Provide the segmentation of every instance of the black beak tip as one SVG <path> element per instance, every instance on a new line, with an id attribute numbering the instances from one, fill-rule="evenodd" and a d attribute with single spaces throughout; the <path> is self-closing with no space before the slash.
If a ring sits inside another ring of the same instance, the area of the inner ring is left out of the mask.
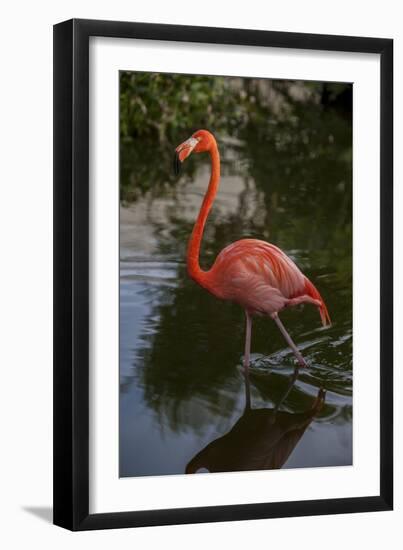
<path id="1" fill-rule="evenodd" d="M 175 152 L 173 160 L 173 171 L 175 176 L 177 176 L 180 174 L 181 168 L 181 162 L 179 158 L 179 154 L 176 152 Z"/>

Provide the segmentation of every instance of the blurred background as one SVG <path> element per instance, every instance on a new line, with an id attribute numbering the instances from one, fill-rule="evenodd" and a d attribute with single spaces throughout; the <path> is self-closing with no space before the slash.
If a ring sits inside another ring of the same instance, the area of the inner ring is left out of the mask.
<path id="1" fill-rule="evenodd" d="M 261 467 L 307 467 L 352 464 L 352 84 L 126 72 L 120 72 L 120 382 L 120 476 L 180 474 L 201 451 L 234 428 L 238 436 L 229 440 L 214 446 L 215 455 L 236 456 L 238 460 L 225 462 L 225 469 L 253 469 Z M 282 318 L 310 365 L 294 379 L 294 360 L 273 323 L 268 319 L 255 320 L 252 338 L 252 364 L 249 390 L 252 409 L 263 412 L 245 416 L 245 387 L 241 369 L 244 338 L 244 314 L 238 306 L 216 300 L 187 278 L 185 261 L 186 247 L 209 177 L 209 156 L 195 154 L 184 164 L 181 177 L 176 179 L 171 170 L 174 148 L 201 127 L 214 132 L 220 149 L 222 168 L 220 191 L 208 220 L 201 253 L 201 265 L 207 270 L 220 250 L 237 239 L 251 237 L 269 241 L 282 248 L 317 286 L 328 306 L 333 323 L 332 329 L 322 330 L 317 311 L 307 306 L 284 312 Z M 244 433 L 254 434 L 248 444 L 263 460 L 253 461 L 243 455 Z M 327 390 L 322 407 L 316 407 L 319 390 Z M 269 460 L 276 451 L 283 459 Z M 256 421 L 256 414 L 271 421 Z M 315 415 L 308 415 L 315 403 Z M 301 424 L 301 415 L 310 422 Z"/>

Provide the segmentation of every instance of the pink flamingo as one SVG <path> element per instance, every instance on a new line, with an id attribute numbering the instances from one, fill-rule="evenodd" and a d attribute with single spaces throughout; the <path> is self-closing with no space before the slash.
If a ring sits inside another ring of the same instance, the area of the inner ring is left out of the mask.
<path id="1" fill-rule="evenodd" d="M 199 265 L 199 256 L 204 227 L 218 189 L 220 176 L 220 158 L 217 144 L 213 135 L 206 130 L 199 130 L 175 149 L 174 170 L 178 174 L 182 162 L 193 152 L 197 153 L 208 152 L 211 159 L 211 174 L 208 188 L 190 238 L 187 253 L 187 267 L 189 276 L 197 283 L 218 298 L 235 302 L 244 308 L 246 316 L 246 335 L 245 339 L 244 368 L 248 370 L 250 359 L 252 317 L 256 315 L 269 316 L 273 319 L 296 357 L 299 365 L 306 366 L 306 362 L 277 314 L 285 308 L 304 303 L 312 304 L 318 308 L 323 326 L 330 325 L 330 318 L 325 303 L 316 288 L 289 257 L 280 249 L 272 244 L 257 239 L 242 239 L 231 244 L 221 251 L 210 270 L 204 272 Z"/>

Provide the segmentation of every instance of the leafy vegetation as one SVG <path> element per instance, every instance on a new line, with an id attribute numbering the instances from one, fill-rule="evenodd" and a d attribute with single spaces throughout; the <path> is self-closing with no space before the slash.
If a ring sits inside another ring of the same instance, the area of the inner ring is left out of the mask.
<path id="1" fill-rule="evenodd" d="M 332 145 L 327 136 L 325 142 L 318 136 L 318 151 L 312 151 L 315 128 L 319 125 L 316 119 L 323 112 L 339 110 L 351 113 L 351 86 L 347 84 L 286 81 L 276 81 L 235 77 L 205 76 L 132 72 L 122 72 L 120 76 L 120 113 L 121 199 L 125 202 L 131 202 L 147 191 L 158 193 L 178 182 L 170 171 L 173 148 L 200 127 L 212 130 L 223 148 L 230 137 L 232 143 L 235 139 L 246 147 L 260 140 L 272 141 L 279 152 L 302 146 L 314 155 L 327 154 L 326 146 Z M 194 174 L 191 162 L 187 169 L 188 178 Z M 249 161 L 253 163 L 253 150 Z"/>

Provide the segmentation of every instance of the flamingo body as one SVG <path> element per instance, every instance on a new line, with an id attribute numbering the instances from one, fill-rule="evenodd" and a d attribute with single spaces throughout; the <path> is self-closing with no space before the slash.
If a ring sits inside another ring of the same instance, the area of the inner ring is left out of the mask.
<path id="1" fill-rule="evenodd" d="M 244 365 L 246 369 L 249 364 L 251 333 L 251 320 L 254 315 L 268 315 L 274 320 L 302 366 L 307 365 L 298 349 L 278 317 L 278 313 L 285 308 L 304 303 L 312 304 L 318 308 L 323 325 L 330 325 L 330 319 L 325 303 L 317 289 L 284 252 L 273 244 L 254 239 L 242 239 L 231 244 L 221 251 L 210 270 L 205 271 L 200 268 L 199 261 L 200 250 L 204 227 L 218 189 L 220 174 L 220 160 L 217 144 L 213 135 L 206 130 L 199 130 L 175 149 L 174 168 L 178 173 L 181 163 L 193 152 L 199 153 L 208 152 L 211 159 L 211 175 L 209 185 L 189 241 L 187 256 L 188 275 L 197 283 L 218 298 L 238 303 L 245 311 L 247 320 Z"/>
<path id="2" fill-rule="evenodd" d="M 241 306 L 251 315 L 263 315 L 270 316 L 288 307 L 303 303 L 311 303 L 319 308 L 323 324 L 327 324 L 329 317 L 326 307 L 319 293 L 314 286 L 287 255 L 280 249 L 274 245 L 257 239 L 242 239 L 231 244 L 221 251 L 211 269 L 202 278 L 201 285 L 218 298 L 235 302 Z"/>

